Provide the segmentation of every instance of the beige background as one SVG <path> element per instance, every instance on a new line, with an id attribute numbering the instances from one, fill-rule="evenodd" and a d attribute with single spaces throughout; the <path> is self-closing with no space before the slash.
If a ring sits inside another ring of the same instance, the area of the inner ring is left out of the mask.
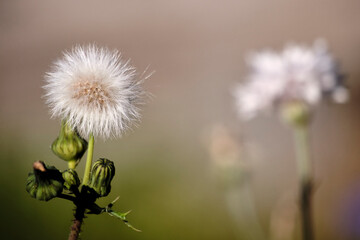
<path id="1" fill-rule="evenodd" d="M 288 42 L 311 44 L 318 36 L 327 39 L 332 52 L 336 55 L 348 77 L 347 83 L 351 93 L 351 103 L 344 105 L 324 104 L 318 109 L 312 126 L 315 172 L 318 186 L 315 198 L 315 219 L 317 239 L 360 239 L 360 233 L 350 229 L 360 215 L 354 207 L 360 199 L 360 110 L 359 106 L 360 74 L 360 0 L 329 0 L 307 1 L 294 0 L 252 1 L 163 1 L 155 0 L 109 1 L 11 1 L 1 0 L 0 5 L 0 162 L 1 203 L 5 210 L 1 217 L 1 226 L 4 239 L 51 239 L 65 239 L 71 214 L 71 205 L 55 200 L 45 204 L 33 200 L 25 193 L 24 182 L 33 160 L 42 159 L 63 169 L 67 165 L 53 157 L 48 147 L 56 136 L 58 129 L 58 120 L 50 120 L 42 95 L 43 77 L 53 60 L 61 56 L 61 52 L 76 44 L 93 43 L 119 49 L 142 73 L 147 67 L 156 73 L 145 83 L 146 90 L 154 95 L 144 108 L 142 124 L 125 138 L 105 143 L 99 142 L 95 148 L 95 157 L 106 156 L 116 161 L 117 174 L 112 193 L 108 200 L 121 194 L 120 210 L 134 209 L 130 218 L 135 225 L 143 230 L 142 234 L 133 233 L 117 221 L 106 216 L 88 218 L 82 235 L 84 239 L 114 238 L 133 239 L 235 239 L 236 227 L 224 205 L 223 192 L 217 186 L 213 176 L 205 142 L 212 125 L 216 123 L 225 124 L 257 148 L 251 184 L 262 225 L 269 232 L 269 217 L 277 201 L 286 193 L 296 195 L 296 176 L 290 131 L 274 117 L 261 117 L 249 123 L 240 123 L 236 117 L 231 92 L 232 87 L 246 75 L 245 56 L 251 51 L 269 47 L 279 49 Z"/>

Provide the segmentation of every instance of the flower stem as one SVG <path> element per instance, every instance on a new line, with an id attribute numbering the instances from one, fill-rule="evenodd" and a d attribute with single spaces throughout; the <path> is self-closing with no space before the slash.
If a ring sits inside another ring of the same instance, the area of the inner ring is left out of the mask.
<path id="1" fill-rule="evenodd" d="M 93 155 L 94 145 L 94 138 L 93 134 L 90 134 L 89 137 L 88 150 L 86 162 L 84 175 L 82 184 L 85 185 L 88 183 L 90 175 L 91 168 Z"/>
<path id="2" fill-rule="evenodd" d="M 73 224 L 72 225 L 70 229 L 70 232 L 68 240 L 77 240 L 79 236 L 81 230 L 81 226 L 84 218 L 85 208 L 80 206 L 77 206 L 74 216 Z"/>
<path id="3" fill-rule="evenodd" d="M 236 239 L 257 240 L 265 240 L 266 238 L 265 234 L 261 225 L 258 218 L 254 201 L 251 191 L 249 183 L 245 182 L 242 186 L 237 186 L 237 188 L 230 188 L 226 190 L 225 194 L 225 198 L 226 202 L 229 212 L 232 216 L 238 227 L 235 233 L 236 235 Z"/>
<path id="4" fill-rule="evenodd" d="M 76 160 L 70 160 L 72 161 L 68 161 L 68 168 L 71 169 L 75 169 L 76 165 Z"/>
<path id="5" fill-rule="evenodd" d="M 312 169 L 310 156 L 309 145 L 309 140 L 308 123 L 307 124 L 294 126 L 294 134 L 296 151 L 297 163 L 297 168 L 299 177 L 300 185 L 300 196 L 301 214 L 302 230 L 303 236 L 302 240 L 313 240 L 312 211 L 311 203 L 312 189 Z"/>

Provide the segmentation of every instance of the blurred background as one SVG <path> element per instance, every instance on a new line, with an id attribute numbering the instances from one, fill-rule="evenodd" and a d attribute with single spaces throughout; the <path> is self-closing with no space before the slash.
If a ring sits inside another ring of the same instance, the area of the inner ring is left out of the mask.
<path id="1" fill-rule="evenodd" d="M 360 239 L 360 27 L 360 0 L 325 0 L 311 1 L 289 0 L 253 1 L 199 1 L 178 0 L 170 1 L 150 0 L 117 1 L 113 0 L 93 1 L 36 1 L 0 0 L 0 195 L 1 211 L 0 229 L 2 239 L 66 239 L 72 217 L 72 203 L 57 199 L 44 203 L 31 198 L 25 191 L 25 180 L 34 160 L 42 160 L 61 169 L 66 169 L 66 163 L 53 155 L 49 147 L 59 132 L 59 119 L 51 119 L 43 98 L 43 77 L 51 64 L 62 52 L 76 44 L 95 43 L 120 50 L 126 59 L 130 58 L 140 73 L 149 66 L 149 72 L 156 71 L 145 83 L 145 89 L 154 95 L 143 108 L 143 116 L 141 125 L 121 139 L 106 142 L 96 141 L 94 158 L 106 157 L 116 162 L 116 173 L 111 194 L 105 199 L 100 199 L 99 204 L 105 205 L 119 195 L 120 199 L 114 208 L 121 211 L 133 210 L 129 217 L 131 223 L 144 232 L 140 233 L 132 231 L 121 222 L 105 214 L 86 218 L 81 239 L 188 239 L 262 239 L 264 233 L 266 239 L 300 239 L 297 212 L 297 184 L 291 131 L 274 116 L 264 116 L 243 124 L 238 120 L 231 91 L 235 84 L 242 81 L 247 72 L 244 57 L 252 51 L 269 47 L 280 50 L 287 42 L 310 44 L 319 36 L 327 39 L 330 49 L 339 60 L 346 75 L 352 101 L 344 105 L 325 103 L 318 108 L 312 126 L 312 143 L 316 185 L 314 200 L 314 215 L 316 239 Z M 241 158 L 244 164 L 239 164 L 241 178 L 236 178 L 234 184 L 225 179 L 214 154 L 214 136 L 227 139 L 224 129 L 236 139 L 218 143 Z M 81 176 L 85 164 L 83 160 L 78 168 Z M 252 235 L 248 230 L 255 231 L 259 236 Z"/>

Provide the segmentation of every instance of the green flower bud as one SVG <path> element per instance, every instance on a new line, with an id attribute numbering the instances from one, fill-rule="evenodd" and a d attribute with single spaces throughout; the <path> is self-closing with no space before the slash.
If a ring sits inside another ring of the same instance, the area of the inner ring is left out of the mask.
<path id="1" fill-rule="evenodd" d="M 65 121 L 63 121 L 61 127 L 60 135 L 59 136 L 52 144 L 51 148 L 54 154 L 66 161 L 75 161 L 81 158 L 87 149 L 87 141 L 79 136 L 77 132 L 70 127 Z"/>
<path id="2" fill-rule="evenodd" d="M 106 196 L 110 193 L 111 187 L 111 181 L 113 178 L 115 174 L 115 167 L 113 162 L 109 160 L 104 158 L 101 158 L 95 162 L 92 168 L 89 187 L 90 187 L 95 190 L 95 191 L 98 195 L 102 197 Z"/>
<path id="3" fill-rule="evenodd" d="M 47 201 L 55 197 L 62 192 L 64 179 L 63 181 L 62 175 L 59 170 L 52 166 L 46 166 L 42 161 L 38 161 L 33 164 L 33 172 L 28 175 L 26 186 L 26 190 L 32 197 L 42 201 Z"/>
<path id="4" fill-rule="evenodd" d="M 65 182 L 64 181 L 64 185 L 65 189 L 70 190 L 71 190 L 71 187 L 78 187 L 80 184 L 80 180 L 77 173 L 74 169 L 66 169 L 62 174 L 62 176 Z"/>

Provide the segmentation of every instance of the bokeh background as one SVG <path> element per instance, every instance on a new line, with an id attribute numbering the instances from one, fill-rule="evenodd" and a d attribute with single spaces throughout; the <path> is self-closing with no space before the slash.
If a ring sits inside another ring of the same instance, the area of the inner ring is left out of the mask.
<path id="1" fill-rule="evenodd" d="M 251 145 L 251 154 L 245 154 L 251 177 L 246 181 L 246 203 L 256 207 L 258 222 L 270 239 L 298 239 L 299 231 L 296 209 L 297 183 L 291 132 L 276 117 L 264 116 L 243 124 L 236 117 L 231 89 L 246 76 L 245 56 L 251 51 L 269 47 L 279 49 L 288 42 L 311 44 L 318 36 L 327 39 L 332 52 L 337 56 L 347 77 L 347 84 L 351 93 L 351 101 L 344 105 L 325 103 L 318 108 L 312 126 L 312 142 L 316 183 L 314 202 L 314 215 L 317 239 L 360 239 L 360 29 L 360 0 L 328 0 L 308 1 L 298 0 L 240 1 L 162 0 L 100 1 L 39 1 L 0 0 L 0 137 L 0 239 L 67 239 L 73 206 L 68 202 L 57 199 L 44 203 L 31 198 L 25 191 L 26 176 L 35 160 L 42 160 L 61 169 L 66 169 L 66 163 L 56 158 L 48 147 L 58 134 L 59 119 L 50 119 L 42 94 L 43 76 L 53 61 L 61 56 L 61 52 L 76 44 L 93 43 L 119 49 L 125 58 L 130 58 L 141 74 L 149 66 L 148 72 L 156 71 L 143 85 L 153 96 L 143 108 L 143 116 L 141 125 L 121 139 L 106 142 L 96 141 L 95 158 L 104 156 L 116 162 L 116 173 L 111 194 L 98 202 L 104 205 L 120 194 L 116 209 L 121 211 L 134 210 L 129 216 L 130 223 L 141 229 L 142 233 L 133 232 L 119 221 L 107 215 L 91 216 L 85 220 L 81 239 L 188 239 L 256 239 L 247 233 L 246 225 L 253 220 L 245 214 L 240 221 L 234 220 L 235 208 L 229 208 L 228 190 L 219 179 L 209 153 L 209 138 L 214 125 L 223 125 L 246 145 Z M 81 175 L 85 165 L 83 161 L 79 167 Z M 293 228 L 294 233 L 286 236 L 286 231 Z M 240 213 L 243 201 L 239 196 Z"/>

